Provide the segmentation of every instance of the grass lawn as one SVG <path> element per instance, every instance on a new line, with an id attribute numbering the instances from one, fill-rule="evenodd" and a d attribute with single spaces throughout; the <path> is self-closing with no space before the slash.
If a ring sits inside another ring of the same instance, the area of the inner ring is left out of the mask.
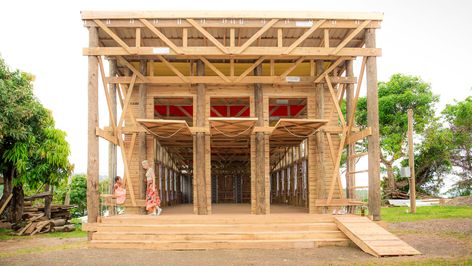
<path id="1" fill-rule="evenodd" d="M 472 207 L 458 206 L 424 206 L 420 207 L 417 207 L 417 211 L 415 214 L 409 213 L 409 207 L 388 207 L 382 208 L 381 212 L 381 216 L 382 220 L 392 223 L 401 222 L 418 221 L 423 220 L 440 219 L 463 218 L 472 218 Z"/>

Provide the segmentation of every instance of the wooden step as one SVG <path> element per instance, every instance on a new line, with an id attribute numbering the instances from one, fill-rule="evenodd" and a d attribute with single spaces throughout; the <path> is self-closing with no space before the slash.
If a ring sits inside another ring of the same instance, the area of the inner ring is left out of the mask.
<path id="1" fill-rule="evenodd" d="M 97 225 L 97 232 L 129 232 L 152 233 L 179 233 L 198 232 L 202 233 L 211 232 L 222 232 L 243 231 L 247 232 L 270 231 L 301 231 L 324 230 L 338 230 L 336 224 L 332 223 L 302 223 L 280 224 L 203 224 L 106 224 L 102 223 Z"/>
<path id="2" fill-rule="evenodd" d="M 172 250 L 197 250 L 220 249 L 278 249 L 301 248 L 313 248 L 323 246 L 348 246 L 350 241 L 344 238 L 334 238 L 332 239 L 314 239 L 292 240 L 288 239 L 282 240 L 236 240 L 214 241 L 197 240 L 181 241 L 163 241 L 141 240 L 134 241 L 130 240 L 94 240 L 90 241 L 89 246 L 91 248 L 117 248 L 121 249 L 125 248 L 136 249 Z"/>
<path id="3" fill-rule="evenodd" d="M 294 221 L 302 223 L 334 222 L 332 215 L 312 216 L 305 215 L 301 216 L 273 215 L 256 216 L 254 215 L 224 216 L 214 215 L 207 216 L 200 215 L 159 216 L 128 215 L 119 215 L 117 216 L 106 217 L 102 218 L 102 223 L 107 224 L 159 224 L 163 223 L 182 224 L 248 224 L 283 223 L 293 223 Z"/>
<path id="4" fill-rule="evenodd" d="M 209 232 L 204 234 L 198 233 L 169 233 L 149 234 L 145 234 L 138 232 L 97 232 L 93 234 L 93 240 L 148 240 L 159 241 L 163 240 L 172 241 L 197 240 L 281 240 L 288 239 L 292 240 L 301 239 L 348 239 L 343 233 L 338 230 L 334 231 L 282 231 L 260 232 L 249 233 L 247 232 L 231 232 L 223 233 Z"/>

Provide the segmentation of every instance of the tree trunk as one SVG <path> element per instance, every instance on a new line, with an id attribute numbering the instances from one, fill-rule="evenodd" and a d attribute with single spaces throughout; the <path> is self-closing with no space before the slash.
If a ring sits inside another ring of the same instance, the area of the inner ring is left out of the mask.
<path id="1" fill-rule="evenodd" d="M 395 189 L 396 185 L 395 184 L 395 179 L 394 174 L 393 163 L 389 162 L 384 165 L 386 165 L 387 173 L 387 187 L 389 192 L 391 193 L 396 190 Z"/>
<path id="2" fill-rule="evenodd" d="M 0 200 L 0 208 L 1 208 L 9 196 L 12 192 L 12 182 L 14 174 L 14 172 L 15 172 L 13 167 L 9 167 L 3 174 L 4 181 L 4 185 L 3 194 Z M 5 212 L 6 214 L 6 209 Z"/>
<path id="3" fill-rule="evenodd" d="M 44 209 L 45 217 L 47 217 L 49 220 L 51 217 L 51 212 L 52 194 L 53 193 L 52 188 L 49 184 L 46 184 L 45 187 L 45 192 L 47 192 L 51 190 L 51 194 L 50 196 L 46 196 L 44 200 L 45 201 L 44 205 Z"/>
<path id="4" fill-rule="evenodd" d="M 9 220 L 13 223 L 17 223 L 21 221 L 22 219 L 24 203 L 24 194 L 22 185 L 18 185 L 13 188 L 13 194 L 10 211 L 10 215 Z"/>

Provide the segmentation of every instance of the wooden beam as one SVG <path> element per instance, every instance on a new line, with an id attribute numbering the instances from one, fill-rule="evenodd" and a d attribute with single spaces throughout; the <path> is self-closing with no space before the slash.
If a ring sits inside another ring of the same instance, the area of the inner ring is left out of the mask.
<path id="1" fill-rule="evenodd" d="M 94 223 L 98 222 L 99 214 L 99 158 L 99 142 L 96 133 L 96 129 L 99 125 L 98 114 L 99 114 L 98 103 L 98 61 L 96 56 L 89 56 L 88 59 L 88 136 L 87 181 L 87 203 L 88 223 Z M 95 27 L 89 27 L 89 47 L 94 47 L 98 46 L 98 29 Z M 90 241 L 92 236 L 89 232 L 88 238 Z"/>
<path id="2" fill-rule="evenodd" d="M 340 160 L 342 158 L 337 158 L 334 151 L 334 147 L 331 136 L 331 133 L 326 132 L 327 140 L 330 152 L 330 155 L 333 162 L 333 165 L 335 165 L 339 163 L 341 163 L 336 160 Z M 340 195 L 341 199 L 343 197 L 343 193 L 342 186 L 341 178 L 338 169 L 338 172 L 333 175 L 333 178 L 336 178 L 337 183 L 338 187 L 338 191 Z"/>
<path id="3" fill-rule="evenodd" d="M 144 82 L 147 82 L 147 80 L 145 76 L 137 69 L 125 59 L 121 56 L 117 56 L 117 60 L 121 63 L 125 65 L 128 68 Z"/>
<path id="4" fill-rule="evenodd" d="M 283 53 L 284 54 L 289 54 L 304 41 L 315 31 L 327 20 L 319 20 L 309 29 L 301 36 L 286 49 Z"/>
<path id="5" fill-rule="evenodd" d="M 408 109 L 407 113 L 408 117 L 408 156 L 409 160 L 410 176 L 410 213 L 416 213 L 416 183 L 415 170 L 414 153 L 413 130 L 413 109 Z"/>
<path id="6" fill-rule="evenodd" d="M 210 159 L 207 155 L 205 147 L 205 133 L 196 131 L 194 144 L 195 146 L 194 152 L 195 168 L 195 173 L 194 182 L 196 197 L 195 201 L 197 214 L 202 215 L 208 214 L 207 202 L 206 159 Z M 205 127 L 206 91 L 205 84 L 197 84 L 196 93 L 196 127 Z M 204 63 L 201 61 L 197 61 L 197 75 L 201 76 L 205 75 L 204 68 Z"/>
<path id="7" fill-rule="evenodd" d="M 370 127 L 368 127 L 363 130 L 358 132 L 357 132 L 349 134 L 346 140 L 345 145 L 348 145 L 353 144 L 358 141 L 363 139 L 371 135 L 372 133 L 372 131 Z"/>
<path id="8" fill-rule="evenodd" d="M 228 78 L 210 62 L 205 58 L 201 56 L 200 55 L 199 59 L 205 63 L 205 65 L 206 65 L 220 77 L 223 81 L 228 83 L 231 82 Z"/>
<path id="9" fill-rule="evenodd" d="M 228 52 L 225 46 L 224 46 L 217 40 L 207 31 L 198 23 L 193 19 L 187 19 L 188 22 L 196 29 L 201 33 L 222 52 L 225 54 L 228 54 Z"/>
<path id="10" fill-rule="evenodd" d="M 344 59 L 346 58 L 341 57 L 338 59 L 333 63 L 321 74 L 315 79 L 314 83 L 318 83 L 327 75 L 332 71 L 340 64 L 347 59 Z"/>
<path id="11" fill-rule="evenodd" d="M 115 145 L 119 144 L 118 143 L 117 138 L 109 132 L 104 130 L 97 127 L 96 130 L 96 135 L 106 140 L 107 140 Z"/>
<path id="12" fill-rule="evenodd" d="M 238 82 L 240 81 L 245 77 L 252 71 L 262 63 L 266 58 L 267 57 L 262 56 L 252 65 L 241 74 L 235 81 Z"/>
<path id="13" fill-rule="evenodd" d="M 240 54 L 251 45 L 254 41 L 260 37 L 275 24 L 278 20 L 279 19 L 272 19 L 267 23 L 247 40 L 236 52 L 236 54 Z"/>
<path id="14" fill-rule="evenodd" d="M 188 28 L 183 28 L 182 31 L 182 46 L 184 47 L 188 47 Z"/>
<path id="15" fill-rule="evenodd" d="M 217 76 L 185 76 L 185 79 L 189 82 L 184 82 L 181 78 L 175 75 L 176 76 L 146 76 L 146 82 L 145 82 L 140 79 L 136 80 L 136 84 L 147 83 L 145 84 L 186 84 L 190 83 L 194 84 L 198 83 L 207 84 L 215 84 L 222 83 L 222 78 Z M 280 78 L 280 76 L 249 76 L 247 75 L 239 80 L 230 80 L 229 84 L 252 84 L 256 83 L 263 84 L 294 84 L 291 82 Z M 108 77 L 106 82 L 112 84 L 129 84 L 131 80 L 131 76 L 121 76 L 119 77 Z M 358 80 L 353 77 L 342 77 L 330 76 L 330 80 L 333 84 L 346 83 L 350 84 L 354 83 Z M 312 85 L 316 79 L 311 76 L 299 76 L 300 81 L 295 84 L 300 85 Z M 324 79 L 318 83 L 325 83 Z"/>
<path id="16" fill-rule="evenodd" d="M 130 85 L 128 88 L 128 90 L 124 100 L 123 107 L 120 119 L 117 126 L 119 130 L 122 126 L 125 118 L 131 97 L 132 93 L 135 84 L 136 76 L 138 75 L 134 74 L 133 75 L 132 80 Z"/>
<path id="17" fill-rule="evenodd" d="M 300 63 L 302 63 L 305 59 L 304 57 L 300 57 L 296 62 L 280 75 L 280 79 L 282 79 L 282 80 L 286 78 L 288 74 L 290 74 L 296 67 L 300 65 Z"/>
<path id="18" fill-rule="evenodd" d="M 140 48 L 141 46 L 141 28 L 136 28 L 135 33 L 136 37 L 135 38 L 135 47 Z"/>
<path id="19" fill-rule="evenodd" d="M 338 100 L 334 92 L 334 90 L 331 83 L 330 79 L 326 74 L 325 79 L 327 84 L 330 92 L 332 101 L 335 108 L 338 114 L 338 116 L 341 121 L 342 128 L 346 126 L 346 123 L 342 112 L 339 105 Z"/>
<path id="20" fill-rule="evenodd" d="M 323 40 L 324 48 L 329 48 L 330 46 L 330 42 L 329 29 L 324 29 L 324 37 L 323 35 L 324 39 Z"/>
<path id="21" fill-rule="evenodd" d="M 282 48 L 283 46 L 283 30 L 282 28 L 278 28 L 277 31 L 277 47 Z"/>
<path id="22" fill-rule="evenodd" d="M 334 49 L 333 54 L 336 54 L 343 48 L 356 36 L 372 21 L 369 20 L 365 20 L 367 21 L 364 21 L 352 32 Z"/>
<path id="23" fill-rule="evenodd" d="M 114 115 L 112 104 L 112 100 L 107 89 L 108 89 L 108 84 L 106 81 L 105 71 L 104 68 L 101 56 L 98 56 L 97 58 L 98 60 L 100 72 L 101 80 L 102 78 L 102 83 L 104 91 L 106 98 L 107 105 L 109 113 L 110 124 L 114 127 L 116 126 L 115 113 Z"/>
<path id="24" fill-rule="evenodd" d="M 262 56 L 267 56 L 281 58 L 292 58 L 302 56 L 310 57 L 312 59 L 317 59 L 321 57 L 326 60 L 333 60 L 339 57 L 377 56 L 382 56 L 382 50 L 378 48 L 346 47 L 342 49 L 335 55 L 332 54 L 333 48 L 315 47 L 296 47 L 289 55 L 283 54 L 286 48 L 287 47 L 255 46 L 251 46 L 238 55 L 238 58 L 253 59 Z M 186 59 L 198 56 L 212 57 L 220 59 L 222 58 L 229 59 L 236 55 L 230 55 L 213 46 L 190 46 L 186 47 L 181 47 L 182 54 L 177 53 L 171 49 L 167 55 L 174 55 Z M 130 53 L 121 46 L 115 47 L 100 47 L 95 47 L 83 48 L 83 55 L 86 56 L 92 55 L 113 56 L 123 55 L 128 56 Z M 129 47 L 132 54 L 146 56 L 144 55 L 154 56 L 156 53 L 154 47 L 142 47 L 138 48 L 134 47 Z"/>
<path id="25" fill-rule="evenodd" d="M 186 76 L 185 76 L 174 66 L 169 62 L 161 55 L 156 55 L 160 61 L 164 63 L 167 67 L 179 77 L 183 82 L 188 83 L 189 83 L 189 81 Z"/>
<path id="26" fill-rule="evenodd" d="M 134 51 L 130 49 L 130 47 L 119 37 L 110 29 L 102 22 L 99 20 L 95 19 L 94 22 L 114 40 L 123 48 L 130 54 L 134 54 Z M 92 47 L 98 47 L 98 41 L 96 46 L 89 46 Z"/>
<path id="27" fill-rule="evenodd" d="M 265 136 L 263 132 L 256 132 L 255 141 L 255 170 L 254 174 L 255 182 L 254 181 L 255 189 L 255 214 L 259 214 L 259 215 L 268 213 L 268 210 L 266 208 L 266 190 L 265 192 L 266 176 L 265 141 Z M 254 84 L 254 97 L 255 115 L 258 119 L 256 123 L 256 126 L 260 127 L 264 126 L 264 113 L 263 90 L 261 84 Z M 262 67 L 259 63 L 254 70 L 254 75 L 257 76 L 262 74 Z"/>
<path id="28" fill-rule="evenodd" d="M 223 115 L 217 110 L 213 107 L 209 108 L 211 109 L 211 111 L 215 112 L 218 117 L 223 117 Z"/>
<path id="29" fill-rule="evenodd" d="M 140 19 L 141 23 L 142 23 L 161 40 L 166 44 L 173 50 L 174 50 L 176 54 L 181 54 L 183 53 L 179 47 L 178 47 L 171 41 L 151 23 L 148 20 L 144 19 Z"/>
<path id="30" fill-rule="evenodd" d="M 377 70 L 376 57 L 368 57 L 366 62 L 367 98 L 367 125 L 372 128 L 372 133 L 368 138 L 368 156 L 369 180 L 368 184 L 369 188 L 369 214 L 373 216 L 374 221 L 380 220 L 380 206 L 381 202 L 380 193 L 380 148 L 379 125 L 378 97 Z M 369 28 L 366 32 L 365 39 L 366 47 L 370 48 L 375 47 L 375 30 Z"/>

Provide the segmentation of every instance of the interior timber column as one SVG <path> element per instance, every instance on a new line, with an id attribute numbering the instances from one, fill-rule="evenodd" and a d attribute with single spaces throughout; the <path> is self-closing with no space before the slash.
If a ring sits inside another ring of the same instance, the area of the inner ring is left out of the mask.
<path id="1" fill-rule="evenodd" d="M 109 188 L 110 193 L 113 193 L 114 189 L 114 184 L 115 184 L 114 180 L 117 175 L 117 146 L 113 143 L 109 141 L 108 154 L 108 176 L 110 181 Z M 117 123 L 117 97 L 116 84 L 109 83 L 108 90 L 110 97 L 111 102 L 110 103 L 111 107 L 111 111 L 113 115 L 115 124 Z M 109 77 L 115 77 L 117 73 L 116 59 L 111 59 L 110 57 L 109 62 Z M 109 208 L 110 214 L 114 214 L 114 208 Z M 112 123 L 110 120 L 109 127 Z"/>
<path id="2" fill-rule="evenodd" d="M 355 154 L 355 143 L 347 145 L 347 149 L 346 174 L 346 192 L 347 198 L 355 198 L 355 192 L 353 188 L 355 185 L 355 175 L 349 173 L 355 172 L 355 165 L 356 159 L 351 157 L 351 156 Z M 346 90 L 346 117 L 348 118 L 355 112 L 353 104 L 354 94 L 354 84 L 348 83 Z M 349 59 L 346 63 L 346 73 L 347 77 L 354 77 L 353 68 L 353 61 Z"/>
<path id="3" fill-rule="evenodd" d="M 145 170 L 141 166 L 141 162 L 147 159 L 146 132 L 139 132 L 138 139 L 139 164 L 139 176 L 141 180 L 139 190 L 139 198 L 144 200 L 145 196 L 146 186 L 146 181 Z M 146 111 L 147 91 L 145 82 L 139 85 L 139 101 L 138 118 L 146 118 Z M 147 60 L 140 60 L 140 73 L 147 77 Z M 153 166 L 154 168 L 154 162 L 149 162 Z"/>
<path id="4" fill-rule="evenodd" d="M 256 206 L 255 210 L 255 214 L 266 214 L 266 193 L 265 160 L 265 139 L 264 132 L 256 132 L 255 139 L 256 149 L 255 172 L 255 192 L 256 200 L 255 202 Z M 260 127 L 264 127 L 263 102 L 263 90 L 261 84 L 255 83 L 254 86 L 254 96 L 255 114 L 257 118 L 256 126 Z M 254 76 L 260 76 L 262 73 L 262 66 L 261 64 L 254 69 Z"/>
<path id="5" fill-rule="evenodd" d="M 372 128 L 372 133 L 368 138 L 368 167 L 369 171 L 368 174 L 369 196 L 368 203 L 369 215 L 372 215 L 374 221 L 380 220 L 380 154 L 379 131 L 378 91 L 377 82 L 377 73 L 376 56 L 367 56 L 366 67 L 367 93 L 367 125 Z M 366 48 L 376 48 L 375 35 L 375 29 L 366 29 L 365 40 Z"/>
<path id="6" fill-rule="evenodd" d="M 196 187 L 196 196 L 197 202 L 193 203 L 197 205 L 197 214 L 202 215 L 208 214 L 207 207 L 207 200 L 206 167 L 205 136 L 205 133 L 201 129 L 205 127 L 205 84 L 197 84 L 196 107 L 196 125 L 200 130 L 195 135 L 195 144 L 194 151 L 196 156 L 194 158 L 196 162 L 195 165 L 196 169 L 194 169 L 194 184 Z M 204 65 L 202 61 L 198 60 L 196 66 L 196 71 L 198 76 L 205 76 Z"/>
<path id="7" fill-rule="evenodd" d="M 96 134 L 96 129 L 99 125 L 98 108 L 98 60 L 96 56 L 88 56 L 88 153 L 87 176 L 87 203 L 88 223 L 96 223 L 99 215 L 99 195 L 98 191 L 99 183 L 99 145 L 98 138 Z M 98 47 L 98 31 L 96 27 L 89 27 L 89 47 Z M 87 234 L 90 241 L 91 239 L 91 231 Z"/>

